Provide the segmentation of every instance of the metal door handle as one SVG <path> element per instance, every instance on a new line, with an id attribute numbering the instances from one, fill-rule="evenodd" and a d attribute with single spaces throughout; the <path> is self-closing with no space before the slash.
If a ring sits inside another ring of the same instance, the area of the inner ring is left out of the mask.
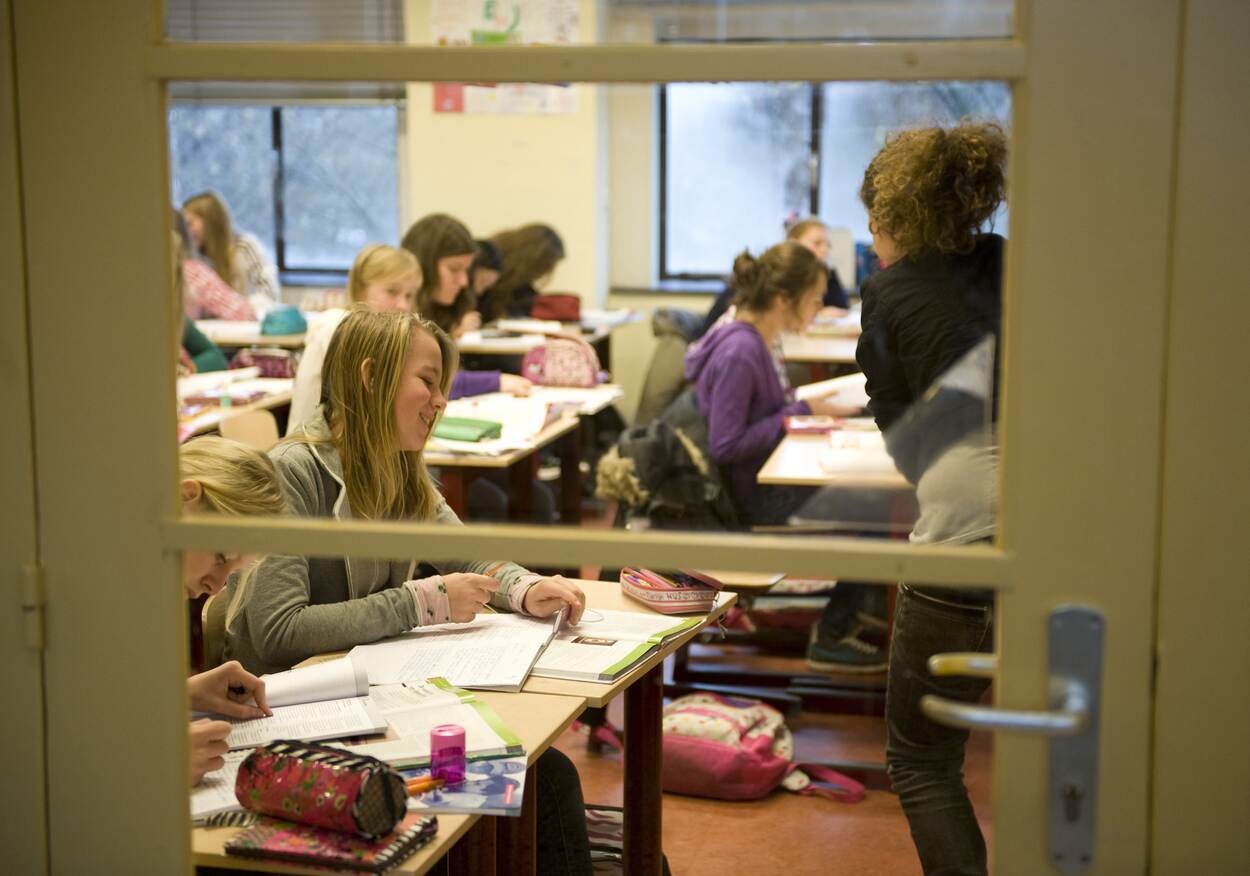
<path id="1" fill-rule="evenodd" d="M 1048 617 L 1049 710 L 1019 711 L 973 705 L 931 695 L 920 698 L 922 713 L 940 724 L 972 729 L 1000 729 L 1052 736 L 1048 744 L 1048 842 L 1051 864 L 1062 873 L 1074 876 L 1087 872 L 1093 862 L 1098 784 L 1097 765 L 1104 621 L 1100 612 L 1084 606 L 1058 606 Z M 998 657 L 983 653 L 934 654 L 927 663 L 933 676 L 966 676 L 993 678 L 998 670 Z"/>
<path id="2" fill-rule="evenodd" d="M 936 722 L 950 726 L 972 729 L 1006 730 L 1060 736 L 1074 736 L 1084 729 L 1089 713 L 1089 698 L 1084 685 L 1073 679 L 1051 679 L 1051 702 L 1057 707 L 1053 710 L 1013 710 L 967 704 L 932 695 L 926 695 L 921 698 L 921 708 L 925 715 Z M 930 670 L 934 670 L 933 659 L 955 655 L 935 655 L 930 662 Z M 958 674 L 951 672 L 934 672 L 934 674 Z"/>

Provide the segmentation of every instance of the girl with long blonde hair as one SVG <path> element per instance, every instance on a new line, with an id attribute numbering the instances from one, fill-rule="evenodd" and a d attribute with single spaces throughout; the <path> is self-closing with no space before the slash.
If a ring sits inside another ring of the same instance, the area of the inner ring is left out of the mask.
<path id="1" fill-rule="evenodd" d="M 347 286 L 350 302 L 364 304 L 374 311 L 408 313 L 412 311 L 423 276 L 416 258 L 406 250 L 378 243 L 366 245 L 356 256 L 348 275 Z M 322 312 L 310 321 L 295 379 L 288 423 L 288 434 L 292 434 L 300 425 L 314 416 L 321 399 L 323 364 L 330 341 L 335 331 L 347 314 L 346 308 L 333 308 Z"/>
<path id="2" fill-rule="evenodd" d="M 376 313 L 363 304 L 355 304 L 335 331 L 324 359 L 321 412 L 270 452 L 289 505 L 300 516 L 339 519 L 435 521 L 454 526 L 460 523 L 430 480 L 422 456 L 425 443 L 444 408 L 458 358 L 454 344 L 438 326 L 411 313 Z M 575 584 L 560 577 L 542 577 L 512 563 L 495 561 L 438 562 L 436 574 L 417 578 L 418 561 L 392 562 L 363 558 L 269 556 L 238 581 L 240 609 L 227 619 L 226 654 L 256 673 L 284 669 L 314 654 L 346 649 L 426 625 L 469 621 L 487 605 L 543 618 L 568 607 L 571 622 L 579 621 L 586 597 Z M 591 873 L 580 784 L 575 768 L 565 756 L 551 748 L 538 759 L 538 859 L 540 872 Z"/>
<path id="3" fill-rule="evenodd" d="M 292 510 L 299 515 L 340 519 L 418 520 L 458 524 L 459 520 L 433 486 L 421 454 L 444 405 L 458 358 L 453 342 L 435 324 L 409 313 L 377 313 L 358 303 L 346 315 L 331 339 L 323 367 L 321 411 L 270 452 Z M 416 562 L 390 563 L 357 559 L 268 557 L 257 566 L 249 592 L 228 627 L 227 652 L 258 672 L 284 669 L 311 655 L 370 642 L 426 624 L 468 620 L 488 602 L 502 608 L 545 617 L 567 604 L 574 615 L 581 614 L 581 591 L 562 578 L 544 578 L 508 562 L 476 562 L 445 564 L 445 574 L 415 579 Z"/>
<path id="4" fill-rule="evenodd" d="M 234 228 L 230 213 L 223 200 L 215 192 L 205 191 L 189 198 L 181 205 L 192 241 L 203 258 L 219 277 L 247 299 L 255 311 L 262 312 L 277 303 L 280 298 L 276 268 L 267 257 L 258 239 Z"/>

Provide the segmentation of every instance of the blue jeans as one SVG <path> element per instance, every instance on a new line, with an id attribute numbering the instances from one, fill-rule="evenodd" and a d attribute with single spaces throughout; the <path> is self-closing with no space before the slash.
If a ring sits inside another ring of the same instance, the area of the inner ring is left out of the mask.
<path id="1" fill-rule="evenodd" d="M 932 676 L 926 667 L 929 656 L 941 652 L 991 652 L 993 645 L 993 603 L 967 594 L 956 596 L 967 608 L 938 603 L 905 587 L 900 589 L 895 612 L 889 667 L 886 708 L 888 773 L 902 806 L 926 876 L 960 876 L 987 873 L 986 847 L 963 781 L 964 752 L 969 731 L 938 724 L 923 715 L 918 701 L 926 693 L 975 704 L 990 684 L 988 679 Z M 946 600 L 948 591 L 938 597 Z"/>

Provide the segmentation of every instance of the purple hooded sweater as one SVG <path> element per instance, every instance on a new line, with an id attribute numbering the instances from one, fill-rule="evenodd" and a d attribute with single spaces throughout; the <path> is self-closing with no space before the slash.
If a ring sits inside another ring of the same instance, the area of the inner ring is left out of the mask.
<path id="1" fill-rule="evenodd" d="M 736 502 L 741 504 L 749 500 L 756 490 L 756 475 L 784 435 L 784 416 L 811 414 L 811 409 L 805 401 L 787 404 L 766 343 L 754 327 L 744 321 L 734 321 L 719 327 L 686 355 L 685 376 L 693 384 L 696 404 L 708 423 L 710 453 L 715 463 L 727 466 L 732 491 Z"/>
<path id="2" fill-rule="evenodd" d="M 500 391 L 500 371 L 462 371 L 458 370 L 454 376 L 449 392 L 450 399 L 496 392 Z"/>

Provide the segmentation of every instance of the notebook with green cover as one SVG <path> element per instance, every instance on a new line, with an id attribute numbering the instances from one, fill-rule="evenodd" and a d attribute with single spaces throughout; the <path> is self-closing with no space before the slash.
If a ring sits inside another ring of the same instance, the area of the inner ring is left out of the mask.
<path id="1" fill-rule="evenodd" d="M 438 422 L 433 433 L 435 437 L 447 440 L 474 442 L 489 438 L 500 438 L 502 431 L 502 424 L 492 421 L 461 417 L 452 417 L 444 416 Z"/>

